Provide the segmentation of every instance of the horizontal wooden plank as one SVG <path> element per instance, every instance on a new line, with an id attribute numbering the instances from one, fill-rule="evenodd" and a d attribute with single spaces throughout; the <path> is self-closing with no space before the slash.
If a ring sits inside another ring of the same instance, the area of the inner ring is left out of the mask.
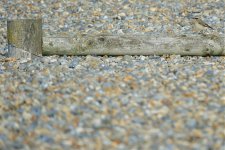
<path id="1" fill-rule="evenodd" d="M 213 55 L 219 55 L 217 56 L 225 55 L 225 38 L 212 35 L 191 35 L 183 36 L 185 35 L 177 36 L 159 35 L 155 36 L 147 35 L 95 35 L 91 36 L 85 36 L 81 38 L 65 37 L 43 37 L 43 55 L 162 55 L 166 54 L 189 55 L 198 55 L 202 56 Z"/>

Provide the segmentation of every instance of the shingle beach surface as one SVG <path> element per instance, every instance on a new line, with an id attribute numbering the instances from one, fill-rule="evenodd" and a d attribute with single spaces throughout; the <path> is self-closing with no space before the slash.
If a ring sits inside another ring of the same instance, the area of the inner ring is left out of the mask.
<path id="1" fill-rule="evenodd" d="M 1 63 L 0 74 L 0 91 L 1 95 L 0 100 L 0 147 L 3 149 L 220 149 L 224 149 L 225 143 L 224 121 L 225 105 L 225 73 L 224 69 L 225 63 L 224 57 L 183 57 L 175 56 L 167 57 L 147 56 L 101 57 L 88 56 L 84 57 L 59 57 L 54 56 L 23 63 L 8 59 Z"/>
<path id="2" fill-rule="evenodd" d="M 12 150 L 16 149 L 27 150 L 42 150 L 51 149 L 55 150 L 68 149 L 99 150 L 103 149 L 134 150 L 146 149 L 157 150 L 225 150 L 225 57 L 182 57 L 178 55 L 164 56 L 120 56 L 116 57 L 106 56 L 53 56 L 37 58 L 27 62 L 10 58 L 0 55 L 0 150 Z M 54 0 L 29 0 L 25 2 L 21 0 L 1 0 L 0 17 L 1 22 L 0 30 L 1 54 L 6 50 L 6 25 L 5 18 L 29 18 L 42 16 L 44 21 L 43 28 L 45 36 L 75 36 L 79 34 L 111 33 L 116 34 L 156 34 L 161 33 L 176 34 L 194 34 L 189 21 L 189 17 L 198 15 L 199 10 L 204 21 L 215 28 L 220 35 L 224 35 L 225 28 L 224 23 L 224 0 L 201 0 L 197 1 L 191 0 L 170 1 L 146 0 L 140 1 L 136 0 L 110 0 L 106 1 L 98 0 L 70 0 L 66 1 Z"/>
<path id="3" fill-rule="evenodd" d="M 225 4 L 223 0 L 181 0 L 177 1 L 171 0 L 107 0 L 69 0 L 65 1 L 59 0 L 2 0 L 0 10 L 1 29 L 0 33 L 3 34 L 6 30 L 6 26 L 5 19 L 16 19 L 42 17 L 43 19 L 43 28 L 45 36 L 76 36 L 80 34 L 96 34 L 100 33 L 121 34 L 152 34 L 165 33 L 178 35 L 181 34 L 193 34 L 189 19 L 195 16 L 200 17 L 211 26 L 214 27 L 217 32 L 224 35 L 225 33 Z"/>

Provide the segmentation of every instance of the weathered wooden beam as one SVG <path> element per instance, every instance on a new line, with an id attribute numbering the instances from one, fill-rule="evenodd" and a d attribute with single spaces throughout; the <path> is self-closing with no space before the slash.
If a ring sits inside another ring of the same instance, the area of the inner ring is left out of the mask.
<path id="1" fill-rule="evenodd" d="M 212 35 L 200 35 L 178 36 L 174 36 L 160 35 L 156 36 L 146 35 L 97 35 L 93 36 L 87 36 L 79 39 L 70 37 L 43 37 L 43 55 L 162 55 L 166 54 L 189 55 L 197 55 L 201 56 L 216 55 L 220 56 L 225 54 L 225 38 Z"/>
<path id="2" fill-rule="evenodd" d="M 30 59 L 33 57 L 42 55 L 42 19 L 20 19 L 16 20 L 8 20 L 7 23 L 7 28 L 8 48 L 8 56 L 11 57 L 26 59 Z"/>

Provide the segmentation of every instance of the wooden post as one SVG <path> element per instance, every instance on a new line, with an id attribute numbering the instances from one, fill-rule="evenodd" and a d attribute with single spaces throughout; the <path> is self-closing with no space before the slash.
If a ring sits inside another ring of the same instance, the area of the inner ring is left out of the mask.
<path id="1" fill-rule="evenodd" d="M 7 28 L 8 48 L 8 56 L 23 59 L 30 59 L 36 56 L 41 56 L 42 54 L 42 19 L 20 19 L 16 20 L 11 20 L 7 21 Z"/>

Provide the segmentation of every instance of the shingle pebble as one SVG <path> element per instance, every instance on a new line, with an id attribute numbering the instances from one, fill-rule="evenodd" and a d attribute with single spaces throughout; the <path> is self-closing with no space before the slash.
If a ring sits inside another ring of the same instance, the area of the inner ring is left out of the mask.
<path id="1" fill-rule="evenodd" d="M 48 149 L 52 146 L 55 149 L 72 149 L 76 148 L 83 149 L 192 149 L 222 149 L 224 146 L 224 133 L 225 83 L 224 79 L 225 75 L 224 57 L 197 57 L 165 56 L 161 57 L 155 56 L 121 56 L 117 57 L 77 56 L 50 56 L 30 61 L 25 63 L 11 59 L 5 62 L 0 62 L 0 65 L 3 71 L 0 75 L 0 91 L 1 95 L 0 100 L 0 148 L 5 149 Z"/>
<path id="2" fill-rule="evenodd" d="M 72 0 L 62 1 L 48 0 L 50 1 L 41 1 L 27 0 L 29 1 L 17 0 L 16 2 L 12 0 L 8 0 L 7 3 L 4 1 L 0 3 L 2 7 L 0 9 L 0 34 L 5 35 L 0 37 L 6 37 L 6 18 L 10 19 L 21 18 L 31 18 L 42 17 L 44 23 L 43 27 L 44 35 L 57 36 L 59 35 L 64 36 L 76 36 L 80 34 L 94 34 L 101 33 L 124 34 L 134 33 L 143 34 L 155 34 L 163 32 L 169 34 L 188 34 L 193 33 L 190 23 L 190 17 L 196 16 L 200 16 L 209 24 L 214 27 L 219 34 L 224 34 L 224 4 L 223 0 L 213 1 L 215 0 L 206 1 L 202 0 L 197 2 L 193 0 L 189 2 L 183 0 L 178 3 L 173 1 L 158 1 L 152 0 L 136 1 L 138 0 L 130 1 L 125 0 L 117 1 L 89 1 L 85 0 L 81 2 Z M 6 42 L 6 39 L 0 39 L 0 42 Z M 201 12 L 200 14 L 195 12 Z"/>
<path id="3" fill-rule="evenodd" d="M 44 36 L 77 36 L 81 34 L 86 35 L 101 33 L 122 34 L 156 34 L 160 33 L 175 34 L 193 34 L 188 18 L 197 14 L 190 14 L 189 11 L 195 12 L 200 11 L 203 19 L 215 28 L 220 34 L 224 36 L 224 4 L 223 0 L 197 1 L 180 1 L 179 3 L 174 1 L 139 0 L 101 1 L 96 0 L 86 1 L 76 1 L 70 0 L 66 1 L 52 0 L 44 1 L 2 0 L 0 10 L 0 51 L 0 149 L 122 149 L 197 149 L 214 149 L 223 150 L 225 146 L 225 135 L 224 131 L 225 121 L 224 115 L 225 109 L 225 57 L 182 57 L 178 55 L 166 56 L 120 56 L 116 57 L 106 56 L 101 57 L 93 56 L 56 56 L 44 57 L 24 62 L 2 56 L 7 52 L 6 37 L 6 17 L 10 19 L 17 18 L 43 17 L 43 26 Z"/>

